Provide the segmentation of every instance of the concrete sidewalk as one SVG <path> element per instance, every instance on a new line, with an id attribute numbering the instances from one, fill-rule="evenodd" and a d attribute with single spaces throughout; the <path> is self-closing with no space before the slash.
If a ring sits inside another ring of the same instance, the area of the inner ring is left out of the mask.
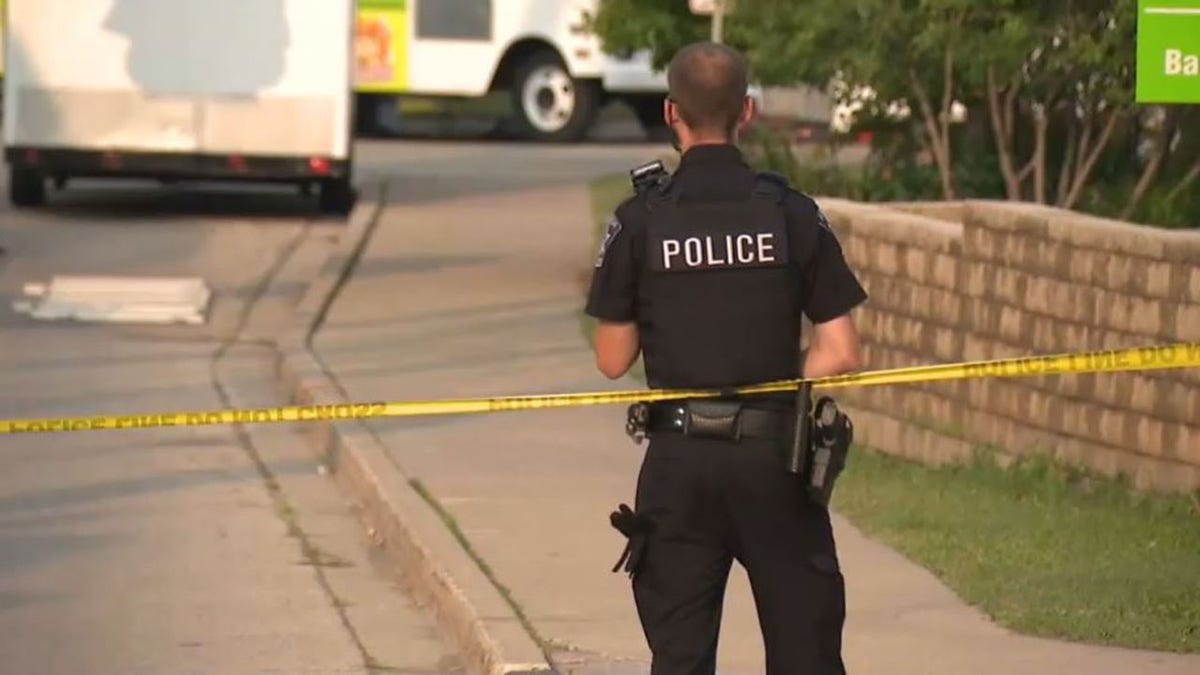
<path id="1" fill-rule="evenodd" d="M 580 310 L 592 256 L 587 190 L 581 186 L 496 193 L 444 201 L 402 197 L 388 209 L 354 276 L 342 290 L 314 344 L 316 354 L 353 400 L 396 400 L 595 390 L 610 387 L 596 371 L 580 329 Z M 608 513 L 620 502 L 631 503 L 642 449 L 625 438 L 623 407 L 374 422 L 370 426 L 393 463 L 398 479 L 373 478 L 373 485 L 418 486 L 451 517 L 476 555 L 528 620 L 532 634 L 560 672 L 645 673 L 648 655 L 625 576 L 610 573 L 625 540 L 607 524 Z M 1011 635 L 962 603 L 930 574 L 838 519 L 836 525 L 848 586 L 847 663 L 852 673 L 910 674 L 1011 673 L 1099 674 L 1200 672 L 1200 657 L 1154 654 L 1059 643 Z M 722 673 L 762 672 L 762 645 L 747 583 L 737 566 L 728 593 L 720 656 Z M 397 514 L 434 558 L 463 560 L 464 552 L 436 518 L 414 512 Z M 516 610 L 487 601 L 480 620 L 517 622 Z M 425 502 L 398 495 L 389 502 L 420 511 Z M 478 587 L 465 582 L 461 589 L 469 601 Z M 629 380 L 615 388 L 637 387 Z"/>
<path id="2" fill-rule="evenodd" d="M 0 436 L 0 671 L 7 674 L 276 673 L 300 674 L 461 673 L 455 650 L 442 642 L 431 617 L 394 588 L 393 577 L 375 566 L 357 514 L 306 452 L 302 425 L 132 428 L 81 434 L 21 434 Z M 89 211 L 0 214 L 0 237 L 12 245 L 11 258 L 0 262 L 0 412 L 4 419 L 104 415 L 279 405 L 272 378 L 276 351 L 270 345 L 343 226 L 182 215 L 159 206 L 148 221 L 138 222 L 135 209 L 88 216 Z M 8 309 L 24 283 L 64 273 L 149 275 L 194 273 L 210 282 L 215 292 L 207 323 L 199 326 L 116 324 L 36 321 Z"/>

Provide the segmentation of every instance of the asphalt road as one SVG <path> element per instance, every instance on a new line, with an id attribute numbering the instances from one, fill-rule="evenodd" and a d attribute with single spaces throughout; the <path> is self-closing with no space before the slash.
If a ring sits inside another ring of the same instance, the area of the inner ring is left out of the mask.
<path id="1" fill-rule="evenodd" d="M 455 673 L 458 659 L 430 622 L 375 564 L 354 514 L 290 429 L 260 427 L 248 432 L 230 428 L 177 429 L 0 438 L 0 672 L 58 673 L 263 672 L 307 673 L 371 672 L 382 666 L 402 672 Z M 0 418 L 273 404 L 270 349 L 264 344 L 279 329 L 344 224 L 312 216 L 312 204 L 288 190 L 81 184 L 51 195 L 51 206 L 39 211 L 0 212 Z M 356 160 L 361 180 L 388 180 L 393 199 L 418 199 L 584 179 L 654 157 L 662 148 L 634 143 L 545 146 L 495 142 L 393 140 L 360 142 Z M 200 275 L 216 293 L 206 326 L 147 327 L 37 322 L 10 310 L 25 282 L 44 281 L 54 274 Z"/>

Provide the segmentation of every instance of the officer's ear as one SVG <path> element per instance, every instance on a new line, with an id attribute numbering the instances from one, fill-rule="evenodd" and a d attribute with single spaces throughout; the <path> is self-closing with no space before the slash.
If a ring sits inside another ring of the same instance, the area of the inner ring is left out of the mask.
<path id="1" fill-rule="evenodd" d="M 755 120 L 757 113 L 757 106 L 755 100 L 752 96 L 747 95 L 744 99 L 742 109 L 738 119 L 738 127 L 739 131 L 743 131 Z"/>
<path id="2" fill-rule="evenodd" d="M 674 128 L 676 124 L 680 121 L 680 117 L 677 105 L 668 97 L 664 99 L 663 110 L 663 115 L 664 121 L 669 128 Z"/>

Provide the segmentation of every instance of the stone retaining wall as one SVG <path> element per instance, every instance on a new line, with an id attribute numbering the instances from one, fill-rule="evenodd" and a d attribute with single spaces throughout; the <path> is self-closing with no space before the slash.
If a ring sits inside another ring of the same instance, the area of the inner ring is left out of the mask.
<path id="1" fill-rule="evenodd" d="M 1140 346 L 1177 342 L 1200 342 L 1200 232 L 1166 232 L 1034 205 L 993 202 L 875 206 L 824 198 L 820 201 L 838 233 L 848 258 L 872 296 L 858 317 L 869 369 Z M 884 451 L 934 463 L 961 459 L 983 445 L 1012 456 L 1036 451 L 1110 475 L 1124 474 L 1137 487 L 1167 490 L 1200 489 L 1200 369 L 982 380 L 846 390 L 838 397 L 855 410 L 859 439 Z"/>

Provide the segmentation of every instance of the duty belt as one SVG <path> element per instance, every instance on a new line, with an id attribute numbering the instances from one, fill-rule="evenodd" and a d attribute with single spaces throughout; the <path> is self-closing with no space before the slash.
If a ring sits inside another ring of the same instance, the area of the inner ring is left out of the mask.
<path id="1" fill-rule="evenodd" d="M 741 401 L 690 400 L 645 404 L 643 423 L 639 425 L 646 434 L 669 433 L 726 440 L 739 440 L 744 438 L 771 439 L 786 438 L 794 421 L 794 413 L 789 411 L 766 409 Z M 631 420 L 640 413 L 631 409 Z"/>

